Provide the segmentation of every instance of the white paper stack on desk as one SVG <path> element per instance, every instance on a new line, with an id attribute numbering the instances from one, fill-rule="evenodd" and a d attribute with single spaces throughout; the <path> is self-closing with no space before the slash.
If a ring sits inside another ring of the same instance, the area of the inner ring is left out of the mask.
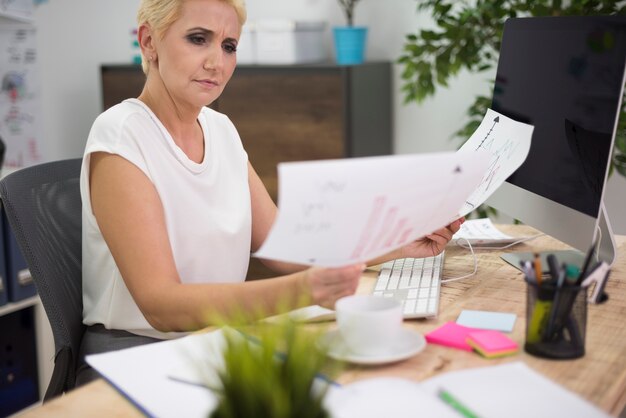
<path id="1" fill-rule="evenodd" d="M 530 238 L 529 236 L 512 237 L 500 231 L 492 222 L 489 218 L 476 219 L 468 220 L 463 224 L 458 232 L 452 237 L 452 242 L 466 247 L 466 239 L 471 245 L 486 246 L 492 246 L 497 247 L 510 244 Z"/>

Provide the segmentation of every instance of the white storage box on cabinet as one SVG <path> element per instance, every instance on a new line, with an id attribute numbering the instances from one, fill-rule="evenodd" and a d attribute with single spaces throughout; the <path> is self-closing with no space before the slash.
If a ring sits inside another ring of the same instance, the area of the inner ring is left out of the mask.
<path id="1" fill-rule="evenodd" d="M 245 24 L 242 30 L 239 42 L 237 46 L 237 62 L 240 64 L 256 64 L 256 29 L 255 24 L 250 22 Z"/>
<path id="2" fill-rule="evenodd" d="M 286 20 L 265 20 L 256 22 L 256 56 L 258 64 L 293 64 L 321 62 L 327 60 L 323 39 L 324 30 L 326 26 L 325 22 L 298 21 Z"/>

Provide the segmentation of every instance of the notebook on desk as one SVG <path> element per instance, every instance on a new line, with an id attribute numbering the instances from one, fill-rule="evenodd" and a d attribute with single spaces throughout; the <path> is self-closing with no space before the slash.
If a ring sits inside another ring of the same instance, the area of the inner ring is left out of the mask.
<path id="1" fill-rule="evenodd" d="M 570 417 L 608 417 L 608 415 L 583 399 L 535 371 L 521 361 L 493 366 L 469 369 L 443 373 L 418 383 L 403 379 L 378 378 L 363 380 L 336 388 L 331 388 L 324 403 L 336 418 L 356 417 L 363 418 L 377 418 L 384 415 L 380 412 L 386 410 L 385 416 L 392 416 L 398 418 L 423 416 L 428 417 L 479 417 L 483 418 Z M 401 404 L 403 408 L 394 408 L 393 402 Z"/>

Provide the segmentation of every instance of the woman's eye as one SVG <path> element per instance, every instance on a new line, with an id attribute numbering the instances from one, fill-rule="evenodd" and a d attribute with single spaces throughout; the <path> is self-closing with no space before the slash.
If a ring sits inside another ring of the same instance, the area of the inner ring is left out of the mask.
<path id="1" fill-rule="evenodd" d="M 205 40 L 205 37 L 201 35 L 189 35 L 187 38 L 189 42 L 196 45 L 200 45 L 204 44 Z"/>
<path id="2" fill-rule="evenodd" d="M 223 45 L 223 49 L 228 53 L 231 54 L 236 52 L 237 48 L 235 44 L 229 43 L 227 43 Z"/>

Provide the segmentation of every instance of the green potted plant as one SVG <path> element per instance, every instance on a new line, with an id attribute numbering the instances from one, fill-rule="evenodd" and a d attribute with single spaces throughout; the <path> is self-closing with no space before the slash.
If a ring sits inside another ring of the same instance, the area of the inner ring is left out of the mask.
<path id="1" fill-rule="evenodd" d="M 210 414 L 211 418 L 272 417 L 277 418 L 325 418 L 330 416 L 323 404 L 326 388 L 316 377 L 327 361 L 326 351 L 316 343 L 319 333 L 302 329 L 302 325 L 290 320 L 274 323 L 256 324 L 252 327 L 224 328 L 225 343 L 223 368 L 217 372 L 221 387 L 213 388 L 219 399 L 216 409 Z"/>
<path id="2" fill-rule="evenodd" d="M 504 21 L 510 17 L 572 15 L 602 15 L 626 13 L 626 6 L 621 2 L 605 0 L 599 1 L 575 0 L 566 2 L 547 0 L 488 0 L 466 1 L 442 0 L 417 0 L 417 12 L 429 11 L 436 27 L 422 30 L 406 36 L 403 55 L 398 60 L 403 67 L 402 77 L 404 81 L 403 89 L 405 102 L 420 102 L 436 93 L 437 86 L 447 87 L 449 81 L 463 69 L 472 73 L 481 73 L 493 70 L 497 65 Z M 485 95 L 478 95 L 467 111 L 468 121 L 453 135 L 463 141 L 467 140 L 479 125 L 491 102 L 489 95 L 493 89 L 493 79 L 489 76 L 489 82 L 485 82 Z M 626 177 L 626 120 L 624 106 L 622 109 L 611 167 Z M 478 216 L 485 216 L 496 211 L 488 206 L 482 206 L 477 210 Z"/>
<path id="3" fill-rule="evenodd" d="M 338 0 L 339 4 L 342 9 L 346 19 L 347 26 L 339 26 L 333 28 L 333 32 L 335 44 L 335 54 L 337 63 L 341 65 L 352 65 L 364 63 L 367 35 L 367 28 L 362 26 L 354 26 L 354 9 L 359 0 Z"/>

